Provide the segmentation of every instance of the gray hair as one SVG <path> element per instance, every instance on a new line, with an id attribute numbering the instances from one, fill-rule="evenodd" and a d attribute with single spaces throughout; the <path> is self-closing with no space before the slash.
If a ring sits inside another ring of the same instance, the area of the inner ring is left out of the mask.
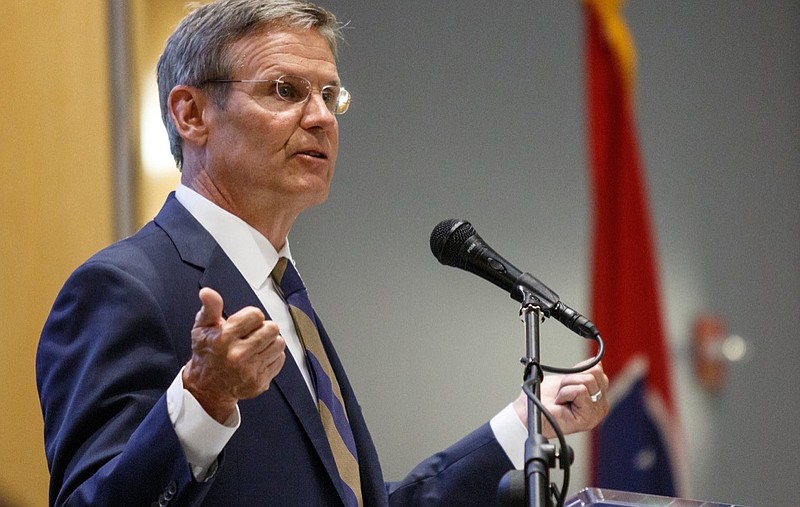
<path id="1" fill-rule="evenodd" d="M 337 43 L 341 36 L 341 28 L 333 14 L 323 8 L 302 0 L 219 0 L 212 3 L 199 6 L 186 16 L 168 39 L 157 65 L 157 78 L 162 118 L 167 130 L 171 152 L 179 169 L 183 164 L 182 141 L 169 113 L 168 100 L 170 91 L 177 85 L 199 86 L 210 80 L 231 78 L 235 67 L 234 57 L 228 52 L 231 45 L 269 24 L 289 28 L 317 29 L 328 43 L 335 58 L 337 54 Z M 224 104 L 225 92 L 214 87 L 210 92 L 213 100 L 219 105 Z"/>

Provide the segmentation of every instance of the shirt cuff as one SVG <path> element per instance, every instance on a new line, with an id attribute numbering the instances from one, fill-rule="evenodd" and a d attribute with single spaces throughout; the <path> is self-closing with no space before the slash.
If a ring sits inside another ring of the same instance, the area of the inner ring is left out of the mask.
<path id="1" fill-rule="evenodd" d="M 524 453 L 525 443 L 528 437 L 527 429 L 518 416 L 512 405 L 514 404 L 509 404 L 501 411 L 490 420 L 490 425 L 495 437 L 509 458 L 516 469 L 521 470 L 524 465 Z"/>
<path id="2" fill-rule="evenodd" d="M 241 423 L 238 405 L 235 411 L 225 423 L 221 424 L 207 414 L 200 404 L 190 392 L 182 387 L 182 368 L 166 392 L 168 413 L 191 468 L 195 480 L 200 481 L 207 479 L 208 473 L 216 471 L 216 459 Z"/>

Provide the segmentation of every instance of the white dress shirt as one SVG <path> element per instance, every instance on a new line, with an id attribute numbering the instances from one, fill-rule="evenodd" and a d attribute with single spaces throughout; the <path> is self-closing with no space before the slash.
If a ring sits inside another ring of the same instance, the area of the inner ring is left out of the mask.
<path id="1" fill-rule="evenodd" d="M 300 369 L 308 387 L 310 396 L 315 396 L 305 358 L 305 354 L 287 307 L 269 275 L 280 257 L 292 258 L 287 242 L 279 253 L 265 237 L 238 217 L 224 210 L 187 187 L 180 184 L 176 191 L 176 198 L 211 235 L 220 246 L 257 295 L 272 320 L 278 325 L 289 351 Z M 216 459 L 240 424 L 240 416 L 238 409 L 225 424 L 221 424 L 208 415 L 189 391 L 183 388 L 180 372 L 167 391 L 168 412 L 196 479 L 203 480 L 216 470 Z M 521 468 L 524 462 L 524 443 L 527 437 L 527 431 L 510 404 L 489 421 L 493 432 L 516 468 Z"/>

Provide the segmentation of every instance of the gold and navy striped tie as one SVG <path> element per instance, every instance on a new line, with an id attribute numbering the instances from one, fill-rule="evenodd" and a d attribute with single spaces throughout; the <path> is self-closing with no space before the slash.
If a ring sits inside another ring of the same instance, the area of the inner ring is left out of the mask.
<path id="1" fill-rule="evenodd" d="M 286 257 L 281 257 L 271 274 L 288 306 L 298 334 L 305 348 L 307 361 L 317 395 L 319 412 L 339 473 L 347 494 L 347 507 L 363 506 L 357 454 L 354 439 L 339 386 L 321 341 L 314 312 L 304 284 L 291 262 Z"/>

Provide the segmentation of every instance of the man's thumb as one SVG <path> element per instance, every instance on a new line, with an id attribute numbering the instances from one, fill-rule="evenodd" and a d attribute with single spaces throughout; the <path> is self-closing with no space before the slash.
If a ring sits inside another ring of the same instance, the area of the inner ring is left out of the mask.
<path id="1" fill-rule="evenodd" d="M 199 298 L 201 302 L 201 307 L 196 316 L 195 322 L 195 326 L 208 327 L 219 325 L 222 318 L 223 300 L 220 294 L 213 289 L 204 286 L 199 293 Z"/>

